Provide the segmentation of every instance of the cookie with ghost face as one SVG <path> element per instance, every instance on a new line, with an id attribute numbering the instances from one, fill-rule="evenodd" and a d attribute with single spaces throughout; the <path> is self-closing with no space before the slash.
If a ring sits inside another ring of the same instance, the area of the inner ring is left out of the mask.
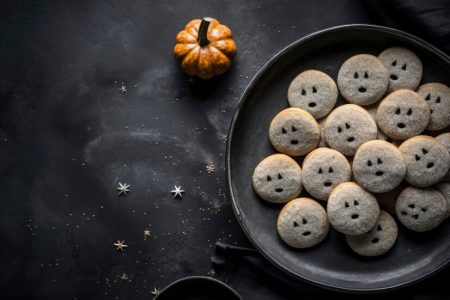
<path id="1" fill-rule="evenodd" d="M 254 188 L 257 194 L 263 199 L 269 202 L 276 203 L 284 203 L 293 199 L 301 193 L 302 189 L 301 176 L 302 172 L 300 167 L 295 160 L 284 154 L 275 154 L 266 158 L 259 163 L 255 169 L 252 178 Z"/>
<path id="2" fill-rule="evenodd" d="M 337 151 L 329 148 L 319 148 L 309 153 L 303 161 L 303 171 L 302 182 L 305 189 L 315 198 L 321 200 L 327 200 L 330 193 L 338 184 L 345 182 L 350 181 L 351 177 L 351 168 L 347 158 Z"/>
<path id="3" fill-rule="evenodd" d="M 432 137 L 423 135 L 408 139 L 401 144 L 399 148 L 405 158 L 407 169 L 405 179 L 411 184 L 418 187 L 426 187 L 437 183 L 446 175 L 450 167 L 450 156 L 446 148 Z"/>
<path id="4" fill-rule="evenodd" d="M 339 70 L 337 83 L 342 96 L 348 101 L 352 103 L 364 106 L 369 105 L 376 102 L 382 98 L 388 88 L 388 72 L 384 65 L 373 55 L 365 54 L 361 54 L 352 57 L 345 61 Z"/>
<path id="5" fill-rule="evenodd" d="M 447 210 L 445 198 L 439 191 L 433 188 L 427 188 L 425 189 L 413 187 L 407 187 L 399 195 L 396 202 L 396 214 L 400 222 L 406 227 L 417 232 L 424 232 L 435 228 L 444 220 Z"/>
<path id="6" fill-rule="evenodd" d="M 374 227 L 379 218 L 380 210 L 377 200 L 374 196 L 360 187 L 360 186 L 353 182 L 347 182 L 338 185 L 330 194 L 327 204 L 327 212 L 329 220 L 334 229 L 347 235 L 357 235 L 365 233 Z"/>
<path id="7" fill-rule="evenodd" d="M 323 72 L 315 70 L 308 70 L 299 74 L 290 84 L 288 90 L 288 100 L 291 107 L 296 107 L 309 112 L 314 118 L 318 119 L 328 114 L 333 108 L 335 106 L 338 95 L 338 89 L 333 79 Z"/>
<path id="8" fill-rule="evenodd" d="M 359 235 L 351 236 L 347 236 L 346 239 L 349 246 L 353 251 L 362 256 L 372 257 L 382 255 L 391 249 L 395 243 L 398 233 L 398 228 L 394 219 L 385 211 L 381 210 L 379 219 L 377 223 L 369 232 Z"/>
<path id="9" fill-rule="evenodd" d="M 330 113 L 326 120 L 323 132 L 326 141 L 329 146 L 345 155 L 350 156 L 354 154 L 359 146 L 367 141 L 377 139 L 377 128 L 376 124 L 367 111 L 358 105 L 350 104 L 346 104 L 337 108 Z"/>
<path id="10" fill-rule="evenodd" d="M 441 193 L 444 197 L 446 201 L 447 210 L 446 213 L 446 218 L 450 217 L 450 183 L 446 182 L 442 182 L 438 184 L 437 183 L 436 187 Z"/>
<path id="11" fill-rule="evenodd" d="M 271 122 L 269 130 L 269 138 L 273 146 L 278 151 L 293 156 L 300 156 L 305 154 L 316 148 L 320 140 L 320 129 L 315 119 L 307 112 L 298 108 L 288 108 L 277 114 Z"/>
<path id="12" fill-rule="evenodd" d="M 418 86 L 422 77 L 422 64 L 419 58 L 414 53 L 407 49 L 399 47 L 394 47 L 384 50 L 378 57 L 378 58 L 388 70 L 389 76 L 389 92 L 401 89 L 408 89 L 415 90 Z"/>
<path id="13" fill-rule="evenodd" d="M 418 94 L 424 98 L 429 106 L 431 117 L 427 129 L 432 131 L 441 130 L 445 128 L 450 125 L 450 88 L 444 84 L 438 83 L 429 83 L 420 86 L 418 90 Z"/>
<path id="14" fill-rule="evenodd" d="M 445 147 L 449 153 L 450 155 L 450 132 L 448 133 L 443 133 L 435 137 L 435 139 Z M 447 174 L 442 180 L 446 182 L 450 182 L 450 169 L 449 172 Z"/>
<path id="15" fill-rule="evenodd" d="M 379 127 L 386 135 L 394 139 L 404 140 L 419 134 L 423 132 L 427 126 L 430 120 L 430 111 L 426 102 L 420 95 L 413 91 L 402 89 L 389 94 L 386 98 L 381 101 L 377 111 L 376 120 Z"/>
<path id="16" fill-rule="evenodd" d="M 352 163 L 353 173 L 356 180 L 361 187 L 371 192 L 378 193 L 382 193 L 390 191 L 396 188 L 404 178 L 406 173 L 406 164 L 402 154 L 395 146 L 385 141 L 378 140 L 374 140 L 365 143 L 359 147 L 355 155 Z"/>
<path id="17" fill-rule="evenodd" d="M 290 246 L 296 248 L 306 248 L 314 246 L 323 240 L 326 236 L 329 230 L 329 223 L 325 209 L 320 204 L 313 200 L 308 198 L 299 198 L 291 201 L 284 206 L 279 215 L 277 221 L 277 230 L 279 235 L 284 242 Z"/>

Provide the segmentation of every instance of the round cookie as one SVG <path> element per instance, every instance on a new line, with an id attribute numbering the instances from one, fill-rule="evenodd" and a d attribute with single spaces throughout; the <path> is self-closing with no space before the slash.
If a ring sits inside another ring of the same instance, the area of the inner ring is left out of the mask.
<path id="1" fill-rule="evenodd" d="M 435 139 L 445 147 L 449 153 L 450 155 L 450 132 L 446 133 L 443 133 L 435 137 Z M 450 169 L 446 176 L 442 179 L 443 181 L 450 182 Z"/>
<path id="2" fill-rule="evenodd" d="M 419 134 L 423 132 L 427 126 L 430 119 L 430 111 L 426 102 L 420 95 L 413 91 L 403 89 L 393 92 L 381 101 L 377 111 L 376 120 L 379 127 L 386 135 L 394 139 L 404 140 Z"/>
<path id="3" fill-rule="evenodd" d="M 308 70 L 299 74 L 290 84 L 288 90 L 288 99 L 290 106 L 302 109 L 310 113 L 314 118 L 318 119 L 328 114 L 333 108 L 335 106 L 338 95 L 338 89 L 333 79 L 323 72 L 315 70 Z"/>
<path id="4" fill-rule="evenodd" d="M 399 47 L 393 47 L 385 50 L 379 54 L 378 58 L 388 70 L 389 76 L 389 92 L 401 89 L 408 89 L 415 90 L 418 86 L 422 77 L 422 64 L 419 58 L 414 53 L 407 49 Z"/>
<path id="5" fill-rule="evenodd" d="M 376 102 L 382 98 L 388 88 L 388 72 L 384 65 L 373 55 L 365 54 L 361 54 L 352 57 L 345 61 L 339 70 L 337 82 L 338 84 L 339 90 L 344 98 L 349 102 L 360 105 L 369 105 Z"/>
<path id="6" fill-rule="evenodd" d="M 382 255 L 383 254 L 390 250 L 395 243 L 398 233 L 398 228 L 394 219 L 385 211 L 381 210 L 379 219 L 376 225 L 367 233 L 360 235 L 346 237 L 348 245 L 353 251 L 362 256 L 366 256 L 370 257 Z"/>
<path id="7" fill-rule="evenodd" d="M 424 98 L 429 106 L 430 112 L 431 117 L 427 129 L 432 131 L 441 130 L 445 128 L 450 125 L 450 88 L 444 84 L 438 83 L 429 83 L 420 86 L 417 92 L 420 96 Z"/>
<path id="8" fill-rule="evenodd" d="M 309 153 L 304 160 L 303 163 L 302 183 L 307 192 L 317 199 L 326 201 L 332 190 L 339 184 L 345 182 L 350 181 L 351 177 L 351 168 L 349 163 L 345 156 L 335 150 L 328 148 L 319 148 Z"/>
<path id="9" fill-rule="evenodd" d="M 302 172 L 300 167 L 295 160 L 284 154 L 274 154 L 263 159 L 257 166 L 254 171 L 252 178 L 253 186 L 257 194 L 263 199 L 269 202 L 276 203 L 284 203 L 297 197 L 302 192 L 301 174 Z"/>
<path id="10" fill-rule="evenodd" d="M 365 143 L 359 147 L 352 162 L 353 174 L 358 184 L 366 190 L 376 193 L 382 193 L 390 191 L 396 188 L 404 178 L 406 173 L 406 164 L 402 154 L 398 149 L 398 148 L 388 142 L 380 140 L 374 140 Z"/>
<path id="11" fill-rule="evenodd" d="M 293 156 L 300 156 L 305 154 L 316 148 L 320 140 L 320 129 L 315 119 L 306 111 L 296 108 L 288 108 L 277 114 L 271 122 L 269 130 L 269 138 L 273 146 L 278 151 Z"/>
<path id="12" fill-rule="evenodd" d="M 358 105 L 350 104 L 346 104 L 337 108 L 330 113 L 326 120 L 323 132 L 326 141 L 329 146 L 345 155 L 350 156 L 354 154 L 359 146 L 367 141 L 377 139 L 377 128 L 376 124 L 367 111 Z"/>
<path id="13" fill-rule="evenodd" d="M 444 146 L 431 137 L 422 135 L 408 139 L 401 144 L 399 148 L 405 158 L 407 169 L 405 178 L 407 182 L 415 186 L 422 187 L 430 186 L 440 181 L 447 173 L 450 167 L 450 155 Z"/>
<path id="14" fill-rule="evenodd" d="M 332 226 L 338 231 L 347 235 L 359 235 L 367 232 L 374 227 L 379 218 L 380 209 L 376 199 L 373 195 L 361 188 L 360 186 L 353 182 L 347 182 L 338 185 L 330 194 L 327 204 L 327 211 L 329 220 Z"/>
<path id="15" fill-rule="evenodd" d="M 291 201 L 284 206 L 279 215 L 277 221 L 277 230 L 279 235 L 284 242 L 290 246 L 296 248 L 306 248 L 314 246 L 323 240 L 326 236 L 329 230 L 329 223 L 325 209 L 320 204 L 313 200 L 308 198 L 299 198 Z"/>
<path id="16" fill-rule="evenodd" d="M 444 219 L 447 211 L 446 202 L 443 195 L 440 192 L 433 188 L 424 189 L 412 187 L 407 187 L 399 195 L 396 202 L 396 214 L 400 222 L 406 227 L 417 232 L 424 232 L 433 229 L 439 225 Z"/>
<path id="17" fill-rule="evenodd" d="M 444 197 L 446 201 L 447 210 L 446 211 L 446 218 L 450 217 L 450 183 L 446 182 L 442 182 L 438 184 L 437 183 L 436 187 L 441 193 Z"/>

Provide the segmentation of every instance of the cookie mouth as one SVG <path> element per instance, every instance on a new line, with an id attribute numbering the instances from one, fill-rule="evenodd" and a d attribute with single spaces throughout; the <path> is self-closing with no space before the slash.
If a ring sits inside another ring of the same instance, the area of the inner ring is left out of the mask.
<path id="1" fill-rule="evenodd" d="M 298 144 L 298 140 L 291 140 L 290 143 L 294 145 L 297 145 Z"/>
<path id="2" fill-rule="evenodd" d="M 376 237 L 372 239 L 371 242 L 374 243 L 374 244 L 379 242 L 379 239 Z"/>
<path id="3" fill-rule="evenodd" d="M 407 126 L 403 123 L 398 123 L 397 126 L 399 128 L 404 128 Z"/>
<path id="4" fill-rule="evenodd" d="M 356 219 L 360 216 L 357 214 L 352 214 L 351 217 L 352 219 Z"/>
<path id="5" fill-rule="evenodd" d="M 283 191 L 283 189 L 281 188 L 277 188 L 274 190 L 278 193 L 284 192 Z"/>
<path id="6" fill-rule="evenodd" d="M 315 107 L 316 105 L 316 103 L 315 102 L 311 102 L 307 105 L 310 107 Z"/>
<path id="7" fill-rule="evenodd" d="M 368 90 L 364 87 L 359 87 L 359 89 L 358 89 L 360 93 L 364 93 Z"/>
<path id="8" fill-rule="evenodd" d="M 354 137 L 350 137 L 348 138 L 347 139 L 348 142 L 352 142 L 356 139 Z"/>
<path id="9" fill-rule="evenodd" d="M 381 176 L 385 173 L 382 171 L 378 171 L 374 174 L 376 174 L 376 176 Z"/>
<path id="10" fill-rule="evenodd" d="M 304 232 L 302 235 L 304 236 L 308 236 L 312 233 L 309 231 Z"/>
<path id="11" fill-rule="evenodd" d="M 391 74 L 390 77 L 390 79 L 395 81 L 396 80 L 398 79 L 398 76 L 394 74 Z"/>
<path id="12" fill-rule="evenodd" d="M 325 181 L 327 182 L 324 182 L 324 186 L 327 187 L 331 186 L 332 184 L 333 183 L 329 181 Z"/>

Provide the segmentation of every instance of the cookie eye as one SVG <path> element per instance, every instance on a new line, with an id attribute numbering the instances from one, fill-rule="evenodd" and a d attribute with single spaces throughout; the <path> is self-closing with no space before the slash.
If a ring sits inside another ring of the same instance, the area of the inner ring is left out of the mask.
<path id="1" fill-rule="evenodd" d="M 425 100 L 428 100 L 426 101 L 430 100 L 431 97 L 429 93 L 425 98 Z"/>
<path id="2" fill-rule="evenodd" d="M 332 167 L 329 167 L 329 168 L 328 172 L 331 173 L 333 173 L 333 171 Z"/>
<path id="3" fill-rule="evenodd" d="M 278 178 L 279 180 L 282 179 L 282 175 L 280 174 L 278 174 Z"/>
<path id="4" fill-rule="evenodd" d="M 367 162 L 367 166 L 370 166 L 368 167 L 372 166 L 372 163 L 369 159 Z"/>
<path id="5" fill-rule="evenodd" d="M 347 123 L 345 123 L 346 129 L 348 129 L 352 127 Z"/>
<path id="6" fill-rule="evenodd" d="M 357 72 L 354 73 L 354 78 L 357 79 L 359 78 L 357 77 L 359 77 Z"/>
<path id="7" fill-rule="evenodd" d="M 337 130 L 338 128 L 338 133 L 341 133 L 342 131 L 342 129 L 339 125 L 338 127 Z"/>
<path id="8" fill-rule="evenodd" d="M 354 201 L 354 205 L 357 206 L 359 205 L 359 202 L 355 200 Z"/>
<path id="9" fill-rule="evenodd" d="M 323 172 L 321 168 L 319 168 L 318 173 L 320 174 L 324 173 Z"/>
<path id="10" fill-rule="evenodd" d="M 414 209 L 415 207 L 415 205 L 414 204 L 410 204 L 409 206 L 408 204 L 408 207 Z"/>
<path id="11" fill-rule="evenodd" d="M 365 71 L 364 78 L 369 78 L 367 71 L 366 73 Z"/>
<path id="12" fill-rule="evenodd" d="M 440 96 L 438 96 L 435 102 L 438 103 L 442 102 L 441 101 Z"/>
<path id="13" fill-rule="evenodd" d="M 271 181 L 273 179 L 269 176 L 267 176 L 267 181 Z"/>
<path id="14" fill-rule="evenodd" d="M 285 128 L 283 126 L 282 130 L 282 134 L 286 134 L 287 132 Z"/>
<path id="15" fill-rule="evenodd" d="M 395 114 L 399 115 L 401 112 L 400 108 L 397 108 L 396 112 L 395 110 Z"/>
<path id="16" fill-rule="evenodd" d="M 421 208 L 421 211 L 426 212 L 428 209 L 424 207 L 425 208 Z"/>
<path id="17" fill-rule="evenodd" d="M 381 231 L 382 229 L 382 228 L 379 224 L 377 227 L 377 231 Z"/>
<path id="18" fill-rule="evenodd" d="M 306 92 L 303 88 L 301 93 L 303 96 L 306 95 Z"/>
<path id="19" fill-rule="evenodd" d="M 415 160 L 418 161 L 421 159 L 419 155 L 418 157 L 417 153 L 415 156 Z"/>
<path id="20" fill-rule="evenodd" d="M 423 154 L 427 154 L 428 152 L 429 151 L 424 148 L 422 148 L 422 152 Z"/>
<path id="21" fill-rule="evenodd" d="M 348 208 L 349 206 L 348 202 L 345 202 L 345 207 Z"/>
<path id="22" fill-rule="evenodd" d="M 382 160 L 379 158 L 378 157 L 377 162 L 378 164 L 382 164 Z"/>
<path id="23" fill-rule="evenodd" d="M 407 114 L 409 117 L 412 113 L 412 109 L 410 107 L 407 112 Z"/>
<path id="24" fill-rule="evenodd" d="M 293 227 L 298 227 L 299 226 L 297 222 L 295 220 L 293 223 Z"/>
<path id="25" fill-rule="evenodd" d="M 399 212 L 402 214 L 400 215 L 407 215 L 407 212 L 403 211 Z"/>
<path id="26" fill-rule="evenodd" d="M 397 65 L 397 61 L 395 59 L 391 64 L 392 66 L 396 66 Z"/>
<path id="27" fill-rule="evenodd" d="M 302 218 L 302 222 L 303 224 L 307 224 L 308 223 L 306 219 L 304 218 Z"/>
<path id="28" fill-rule="evenodd" d="M 291 128 L 292 132 L 296 132 L 297 130 L 297 128 L 293 126 Z"/>
<path id="29" fill-rule="evenodd" d="M 312 89 L 313 93 L 316 93 L 317 91 L 316 87 L 314 85 Z"/>
<path id="30" fill-rule="evenodd" d="M 405 63 L 401 68 L 402 70 L 406 70 L 407 66 Z"/>

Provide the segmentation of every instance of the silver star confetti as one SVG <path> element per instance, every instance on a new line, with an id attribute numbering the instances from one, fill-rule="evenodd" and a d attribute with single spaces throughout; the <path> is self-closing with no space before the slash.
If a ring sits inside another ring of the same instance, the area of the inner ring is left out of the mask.
<path id="1" fill-rule="evenodd" d="M 183 190 L 182 189 L 180 185 L 179 187 L 175 185 L 173 190 L 169 191 L 173 194 L 174 194 L 174 198 L 178 197 L 178 195 L 181 199 L 182 197 L 182 193 L 186 192 Z"/>
<path id="2" fill-rule="evenodd" d="M 123 184 L 119 182 L 119 187 L 116 189 L 120 192 L 117 194 L 126 196 L 129 191 L 130 193 L 130 185 L 126 184 L 128 183 L 123 183 Z"/>
<path id="3" fill-rule="evenodd" d="M 154 288 L 151 292 L 152 295 L 158 295 L 160 293 L 159 288 L 158 290 L 155 286 Z"/>
<path id="4" fill-rule="evenodd" d="M 120 88 L 119 89 L 120 92 L 125 93 L 127 92 L 127 88 L 122 81 Z"/>
<path id="5" fill-rule="evenodd" d="M 206 165 L 205 169 L 206 167 L 206 171 L 208 175 L 211 175 L 216 172 L 214 171 L 216 170 L 214 164 L 211 162 L 210 162 Z"/>
<path id="6" fill-rule="evenodd" d="M 214 277 L 216 273 L 214 269 L 212 268 L 208 273 L 209 276 Z"/>
<path id="7" fill-rule="evenodd" d="M 149 237 L 151 236 L 151 231 L 147 229 L 145 229 L 144 232 L 144 240 L 145 240 Z"/>
<path id="8" fill-rule="evenodd" d="M 124 252 L 124 249 L 128 247 L 128 245 L 126 245 L 124 240 L 118 240 L 117 242 L 113 244 L 116 248 L 117 251 Z"/>

